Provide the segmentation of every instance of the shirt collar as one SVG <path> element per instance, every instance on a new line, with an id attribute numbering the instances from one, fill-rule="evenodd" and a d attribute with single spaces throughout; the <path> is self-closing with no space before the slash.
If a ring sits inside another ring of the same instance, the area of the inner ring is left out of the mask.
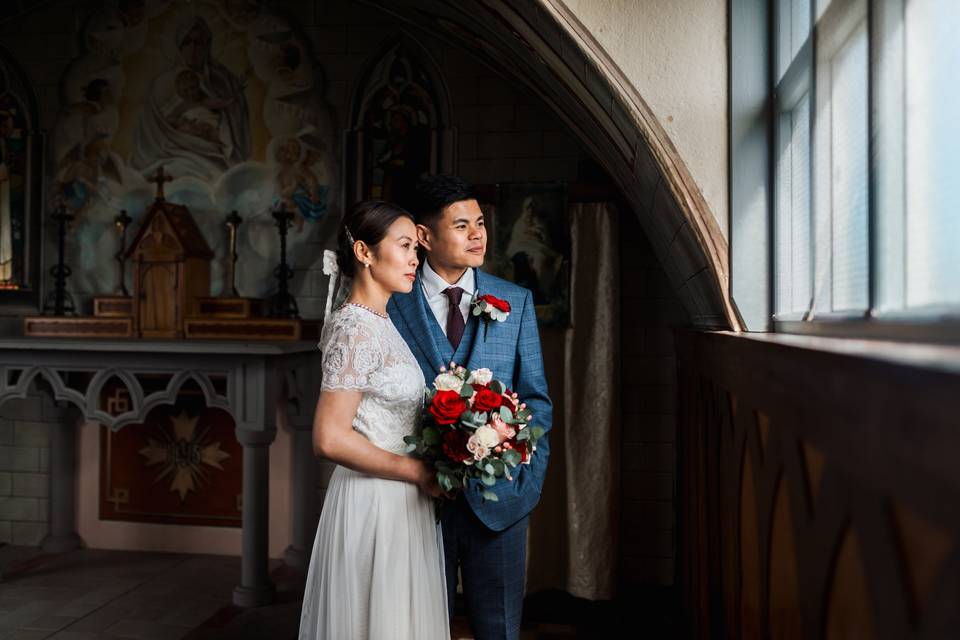
<path id="1" fill-rule="evenodd" d="M 424 260 L 421 279 L 425 293 L 428 299 L 440 294 L 446 289 L 452 286 L 457 286 L 464 290 L 464 294 L 469 297 L 473 296 L 475 289 L 475 274 L 473 268 L 468 268 L 457 282 L 452 285 L 448 283 L 432 269 L 428 260 Z"/>

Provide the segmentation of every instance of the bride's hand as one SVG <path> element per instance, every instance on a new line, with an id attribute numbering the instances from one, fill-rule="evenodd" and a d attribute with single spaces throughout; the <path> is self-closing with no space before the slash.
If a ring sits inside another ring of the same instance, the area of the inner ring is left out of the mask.
<path id="1" fill-rule="evenodd" d="M 435 498 L 442 496 L 442 491 L 437 480 L 436 472 L 430 469 L 426 465 L 421 465 L 421 470 L 418 475 L 417 484 L 422 491 Z"/>

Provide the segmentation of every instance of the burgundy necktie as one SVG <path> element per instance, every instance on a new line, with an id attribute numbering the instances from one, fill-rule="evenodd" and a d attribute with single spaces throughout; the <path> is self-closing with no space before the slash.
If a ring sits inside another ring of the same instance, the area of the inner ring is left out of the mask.
<path id="1" fill-rule="evenodd" d="M 465 326 L 465 322 L 459 306 L 464 290 L 458 287 L 449 287 L 442 292 L 447 296 L 450 303 L 447 320 L 447 336 L 455 351 L 457 349 L 464 333 Z"/>

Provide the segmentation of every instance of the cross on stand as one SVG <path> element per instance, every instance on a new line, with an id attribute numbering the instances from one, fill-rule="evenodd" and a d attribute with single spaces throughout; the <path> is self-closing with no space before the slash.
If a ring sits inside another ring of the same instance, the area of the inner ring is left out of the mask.
<path id="1" fill-rule="evenodd" d="M 156 183 L 157 187 L 156 199 L 161 201 L 165 199 L 164 194 L 163 186 L 165 182 L 171 182 L 174 178 L 166 174 L 165 175 L 163 165 L 158 168 L 156 175 L 148 182 Z"/>

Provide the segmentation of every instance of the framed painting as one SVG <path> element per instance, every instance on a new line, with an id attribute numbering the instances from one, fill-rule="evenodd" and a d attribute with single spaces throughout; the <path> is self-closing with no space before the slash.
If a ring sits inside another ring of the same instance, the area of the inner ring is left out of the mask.
<path id="1" fill-rule="evenodd" d="M 570 274 L 571 252 L 570 224 L 567 203 L 567 191 L 565 183 L 520 183 L 498 185 L 497 202 L 493 218 L 492 249 L 489 253 L 489 270 L 494 274 L 531 290 L 540 323 L 545 326 L 568 326 L 570 321 Z"/>

